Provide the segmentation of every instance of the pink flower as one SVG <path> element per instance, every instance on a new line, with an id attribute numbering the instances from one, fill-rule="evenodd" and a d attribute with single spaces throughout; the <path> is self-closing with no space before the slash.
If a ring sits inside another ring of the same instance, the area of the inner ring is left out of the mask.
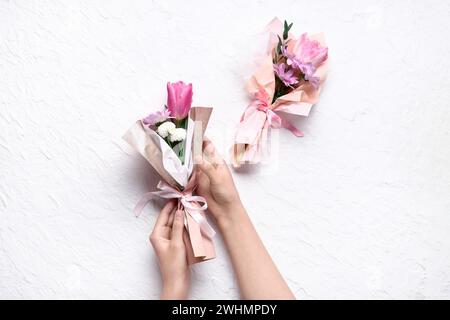
<path id="1" fill-rule="evenodd" d="M 295 44 L 291 54 L 286 48 L 282 48 L 283 54 L 287 59 L 287 64 L 299 70 L 304 74 L 305 80 L 309 81 L 317 89 L 321 80 L 314 75 L 317 69 L 328 57 L 328 48 L 322 46 L 318 41 L 309 39 L 305 32 L 298 40 Z"/>
<path id="2" fill-rule="evenodd" d="M 288 71 L 288 67 L 285 63 L 282 63 L 278 64 L 274 64 L 274 70 L 280 79 L 286 86 L 291 87 L 291 86 L 296 84 L 299 82 L 297 78 L 294 74 L 294 70 L 290 67 Z"/>
<path id="3" fill-rule="evenodd" d="M 305 32 L 296 43 L 293 49 L 293 53 L 298 60 L 305 64 L 311 64 L 315 69 L 323 63 L 328 57 L 328 47 L 322 47 L 318 41 L 309 39 Z"/>
<path id="4" fill-rule="evenodd" d="M 170 115 L 174 117 L 177 120 L 181 120 L 187 117 L 188 114 L 191 107 L 193 93 L 192 88 L 192 84 L 186 85 L 184 82 L 180 81 L 175 83 L 167 83 L 167 93 L 168 91 L 167 107 L 170 112 Z"/>
<path id="5" fill-rule="evenodd" d="M 170 111 L 166 109 L 162 110 L 164 111 L 157 111 L 153 113 L 150 114 L 142 120 L 144 124 L 149 125 L 151 126 L 165 121 L 172 116 L 170 116 Z"/>

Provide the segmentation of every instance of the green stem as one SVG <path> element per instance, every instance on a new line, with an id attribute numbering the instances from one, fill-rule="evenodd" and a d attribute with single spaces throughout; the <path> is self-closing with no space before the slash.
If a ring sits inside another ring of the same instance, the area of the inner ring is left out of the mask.
<path id="1" fill-rule="evenodd" d="M 276 74 L 275 77 L 275 89 L 272 101 L 271 103 L 273 104 L 278 98 L 286 94 L 287 93 L 286 88 L 282 82 Z"/>
<path id="2" fill-rule="evenodd" d="M 181 143 L 180 149 L 178 153 L 178 157 L 183 165 L 185 161 L 184 156 L 185 158 L 185 140 L 178 143 Z M 177 128 L 182 128 L 186 130 L 188 121 L 187 122 L 187 117 L 179 120 L 175 119 L 174 122 Z"/>

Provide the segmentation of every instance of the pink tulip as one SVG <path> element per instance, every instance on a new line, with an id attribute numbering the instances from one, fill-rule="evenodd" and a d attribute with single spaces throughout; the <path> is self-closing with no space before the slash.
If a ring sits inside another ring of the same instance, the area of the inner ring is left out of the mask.
<path id="1" fill-rule="evenodd" d="M 167 93 L 168 91 L 167 107 L 170 112 L 170 115 L 177 120 L 181 120 L 187 117 L 191 107 L 193 93 L 192 88 L 192 84 L 186 85 L 183 81 L 179 81 L 175 83 L 167 83 Z"/>

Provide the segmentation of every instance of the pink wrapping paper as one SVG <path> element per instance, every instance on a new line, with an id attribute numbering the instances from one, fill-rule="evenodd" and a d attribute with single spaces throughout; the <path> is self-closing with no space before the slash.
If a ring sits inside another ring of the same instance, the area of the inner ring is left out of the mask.
<path id="1" fill-rule="evenodd" d="M 143 125 L 142 121 L 137 121 L 126 133 L 122 138 L 146 159 L 162 178 L 158 185 L 159 190 L 145 193 L 135 208 L 135 214 L 138 215 L 149 201 L 155 198 L 177 199 L 180 207 L 184 209 L 185 214 L 184 218 L 185 228 L 183 238 L 187 248 L 187 257 L 189 265 L 211 259 L 216 257 L 213 239 L 215 233 L 205 217 L 205 211 L 207 207 L 206 201 L 201 197 L 195 195 L 196 180 L 193 159 L 201 151 L 204 132 L 209 120 L 213 108 L 194 107 L 190 110 L 186 144 L 186 163 L 182 164 L 178 157 L 162 138 L 156 132 Z"/>
<path id="2" fill-rule="evenodd" d="M 267 53 L 256 73 L 251 77 L 246 85 L 246 89 L 254 99 L 249 105 L 242 116 L 237 128 L 231 153 L 231 157 L 233 166 L 238 167 L 244 163 L 258 163 L 268 151 L 267 144 L 268 132 L 270 128 L 286 128 L 299 138 L 304 134 L 283 117 L 283 114 L 290 114 L 298 116 L 308 116 L 313 105 L 318 102 L 323 83 L 326 78 L 328 65 L 326 61 L 319 66 L 315 73 L 320 79 L 319 87 L 316 89 L 310 83 L 306 82 L 286 95 L 280 97 L 273 103 L 271 103 L 275 89 L 275 78 L 272 59 L 272 51 L 277 42 L 277 34 L 282 33 L 282 24 L 280 20 L 274 19 L 268 26 L 268 30 L 270 35 Z M 312 40 L 317 40 L 320 44 L 325 45 L 323 33 L 309 36 Z M 288 45 L 288 51 L 294 47 L 297 39 L 291 39 Z"/>

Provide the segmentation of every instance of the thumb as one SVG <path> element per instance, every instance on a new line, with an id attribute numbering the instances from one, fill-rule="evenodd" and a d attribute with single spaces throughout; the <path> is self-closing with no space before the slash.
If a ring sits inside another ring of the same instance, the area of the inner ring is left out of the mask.
<path id="1" fill-rule="evenodd" d="M 173 241 L 176 243 L 183 243 L 183 237 L 182 239 L 184 224 L 184 211 L 182 210 L 177 210 L 175 213 L 174 222 L 173 220 L 171 239 Z"/>

